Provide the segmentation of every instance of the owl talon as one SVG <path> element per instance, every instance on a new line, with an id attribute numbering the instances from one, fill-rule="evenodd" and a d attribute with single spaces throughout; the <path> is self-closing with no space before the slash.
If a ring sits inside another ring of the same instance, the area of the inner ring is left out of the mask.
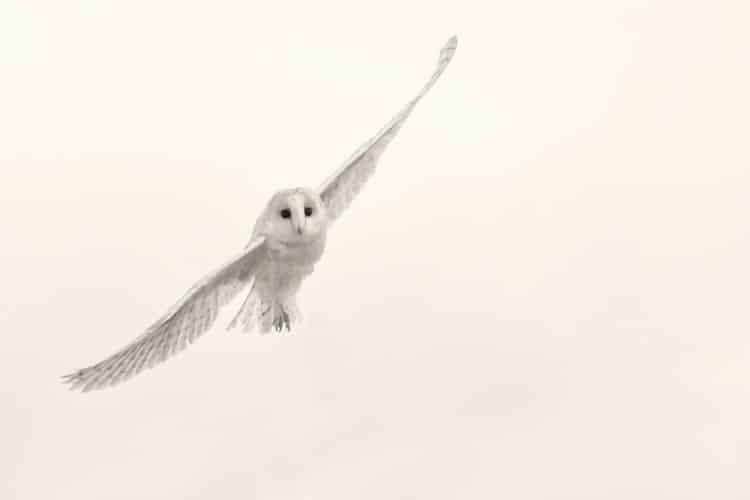
<path id="1" fill-rule="evenodd" d="M 291 331 L 291 322 L 290 317 L 286 310 L 282 308 L 278 316 L 275 317 L 273 323 L 274 328 L 277 332 L 281 332 L 285 327 L 288 333 Z"/>

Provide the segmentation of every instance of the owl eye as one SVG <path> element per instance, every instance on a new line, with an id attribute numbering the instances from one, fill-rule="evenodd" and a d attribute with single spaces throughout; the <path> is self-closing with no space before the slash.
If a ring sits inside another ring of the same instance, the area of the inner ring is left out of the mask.
<path id="1" fill-rule="evenodd" d="M 290 209 L 282 209 L 280 212 L 281 217 L 285 219 L 289 219 L 291 217 L 291 213 Z"/>
<path id="2" fill-rule="evenodd" d="M 309 217 L 310 216 L 313 214 L 313 208 L 311 207 L 306 207 L 305 206 L 304 211 L 305 216 Z"/>

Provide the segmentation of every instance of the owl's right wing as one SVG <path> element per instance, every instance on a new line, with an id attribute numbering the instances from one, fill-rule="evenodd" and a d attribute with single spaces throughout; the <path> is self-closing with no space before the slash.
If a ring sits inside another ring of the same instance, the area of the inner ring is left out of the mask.
<path id="1" fill-rule="evenodd" d="M 228 303 L 249 283 L 262 263 L 265 252 L 265 237 L 259 237 L 253 241 L 241 252 L 215 271 L 197 283 L 155 323 L 131 343 L 103 361 L 65 376 L 64 382 L 71 384 L 71 388 L 86 391 L 114 385 L 127 379 L 181 351 L 211 327 L 217 316 L 220 308 Z"/>

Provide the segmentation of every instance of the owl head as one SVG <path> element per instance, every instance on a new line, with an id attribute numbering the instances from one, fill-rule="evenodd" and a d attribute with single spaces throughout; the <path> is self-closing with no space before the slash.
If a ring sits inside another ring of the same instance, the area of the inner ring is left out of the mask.
<path id="1" fill-rule="evenodd" d="M 302 244 L 308 243 L 316 239 L 326 230 L 328 222 L 325 206 L 320 197 L 315 191 L 305 188 L 294 188 L 276 193 L 269 202 L 266 208 L 263 219 L 264 223 L 261 229 L 262 234 L 289 245 Z"/>

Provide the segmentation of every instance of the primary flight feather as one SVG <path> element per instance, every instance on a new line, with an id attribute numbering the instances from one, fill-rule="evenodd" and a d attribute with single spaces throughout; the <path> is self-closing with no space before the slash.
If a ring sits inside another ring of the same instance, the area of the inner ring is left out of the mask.
<path id="1" fill-rule="evenodd" d="M 221 308 L 249 286 L 250 290 L 228 328 L 240 327 L 246 331 L 257 330 L 261 332 L 289 330 L 300 316 L 296 302 L 296 294 L 302 282 L 322 255 L 328 229 L 349 205 L 375 170 L 379 158 L 419 101 L 436 82 L 452 58 L 457 46 L 457 38 L 452 36 L 441 50 L 435 71 L 420 92 L 372 138 L 359 147 L 343 165 L 316 190 L 305 188 L 286 189 L 274 194 L 256 223 L 250 241 L 244 250 L 197 283 L 157 321 L 131 343 L 101 362 L 62 377 L 72 388 L 87 391 L 117 384 L 162 361 L 181 350 L 211 328 Z"/>

